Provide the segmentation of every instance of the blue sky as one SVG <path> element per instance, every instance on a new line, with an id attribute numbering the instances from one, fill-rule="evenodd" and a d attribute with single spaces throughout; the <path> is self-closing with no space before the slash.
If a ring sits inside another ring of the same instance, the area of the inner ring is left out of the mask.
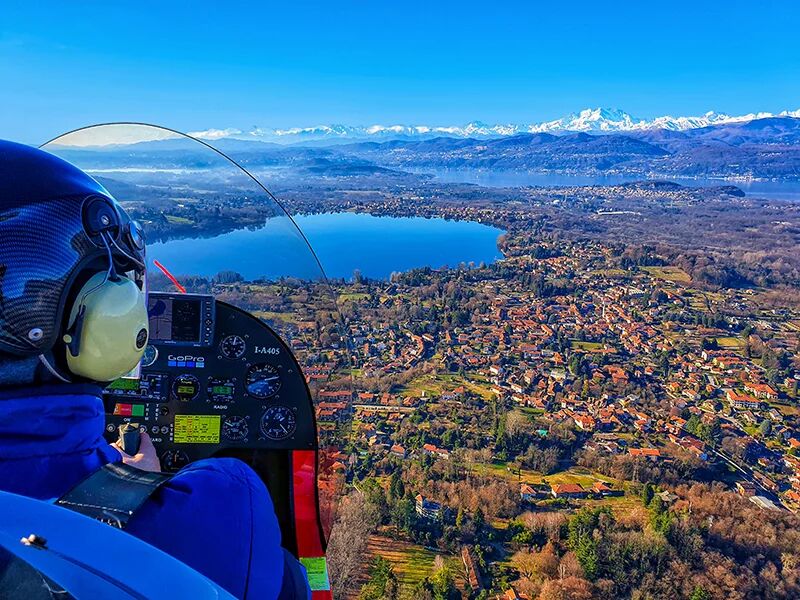
<path id="1" fill-rule="evenodd" d="M 72 127 L 110 120 L 143 120 L 182 129 L 308 126 L 325 123 L 450 125 L 477 119 L 490 123 L 543 121 L 590 106 L 619 107 L 642 119 L 667 114 L 699 114 L 711 109 L 731 113 L 800 109 L 800 9 L 795 2 L 548 2 L 450 2 L 428 1 L 228 2 L 21 2 L 0 0 L 0 137 L 35 143 Z"/>

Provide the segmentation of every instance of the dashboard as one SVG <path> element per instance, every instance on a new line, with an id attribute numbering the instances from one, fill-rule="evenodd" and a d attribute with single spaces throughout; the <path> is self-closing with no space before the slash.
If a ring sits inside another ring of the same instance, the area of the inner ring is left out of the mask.
<path id="1" fill-rule="evenodd" d="M 312 400 L 301 369 L 288 347 L 270 327 L 244 311 L 206 295 L 150 292 L 148 302 L 150 338 L 137 374 L 114 381 L 105 389 L 106 436 L 109 441 L 117 440 L 119 425 L 130 423 L 149 434 L 157 450 L 164 472 L 173 472 L 193 461 L 214 456 L 249 456 L 248 451 L 317 450 L 317 439 Z"/>

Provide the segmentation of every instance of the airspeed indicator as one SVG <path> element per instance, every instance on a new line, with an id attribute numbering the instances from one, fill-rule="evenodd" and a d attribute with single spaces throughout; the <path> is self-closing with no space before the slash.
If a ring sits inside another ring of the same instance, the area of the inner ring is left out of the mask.
<path id="1" fill-rule="evenodd" d="M 272 365 L 264 363 L 254 365 L 248 370 L 245 383 L 248 394 L 257 398 L 264 399 L 274 396 L 280 389 L 282 384 L 280 375 L 277 369 Z"/>

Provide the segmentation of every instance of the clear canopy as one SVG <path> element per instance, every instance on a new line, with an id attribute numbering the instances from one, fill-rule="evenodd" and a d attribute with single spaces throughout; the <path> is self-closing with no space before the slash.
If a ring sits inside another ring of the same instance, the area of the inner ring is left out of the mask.
<path id="1" fill-rule="evenodd" d="M 329 526 L 333 516 L 333 500 L 342 486 L 341 466 L 344 461 L 339 442 L 342 423 L 319 418 L 334 403 L 351 401 L 350 358 L 336 298 L 307 239 L 282 205 L 253 175 L 211 145 L 177 132 L 150 125 L 119 123 L 94 126 L 66 133 L 41 146 L 77 166 L 100 182 L 144 229 L 147 241 L 148 285 L 151 291 L 175 291 L 176 283 L 190 293 L 209 293 L 264 320 L 290 345 L 304 371 L 318 411 L 320 462 L 319 489 L 324 526 Z"/>

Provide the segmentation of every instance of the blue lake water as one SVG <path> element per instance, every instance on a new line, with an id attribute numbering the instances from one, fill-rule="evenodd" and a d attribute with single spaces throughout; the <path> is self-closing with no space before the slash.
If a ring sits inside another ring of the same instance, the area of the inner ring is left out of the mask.
<path id="1" fill-rule="evenodd" d="M 413 170 L 419 173 L 428 173 L 434 175 L 436 181 L 447 183 L 470 183 L 488 187 L 558 186 L 615 185 L 645 179 L 641 176 L 594 176 L 555 174 L 518 171 L 502 171 L 474 169 L 434 170 Z M 666 177 L 653 177 L 648 179 L 667 180 L 691 187 L 710 187 L 724 185 L 733 185 L 739 187 L 749 196 L 761 198 L 800 201 L 800 181 L 744 181 L 736 180 Z"/>
<path id="2" fill-rule="evenodd" d="M 350 279 L 356 269 L 369 278 L 388 279 L 392 272 L 427 266 L 435 268 L 481 262 L 490 263 L 502 257 L 495 243 L 502 230 L 479 223 L 420 217 L 377 217 L 366 214 L 342 213 L 299 215 L 295 219 L 316 252 L 329 277 Z M 148 258 L 160 260 L 173 274 L 212 276 L 227 270 L 236 271 L 249 280 L 264 277 L 294 276 L 314 279 L 318 272 L 317 265 L 288 219 L 271 219 L 260 229 L 232 231 L 212 238 L 175 240 L 148 244 Z"/>

